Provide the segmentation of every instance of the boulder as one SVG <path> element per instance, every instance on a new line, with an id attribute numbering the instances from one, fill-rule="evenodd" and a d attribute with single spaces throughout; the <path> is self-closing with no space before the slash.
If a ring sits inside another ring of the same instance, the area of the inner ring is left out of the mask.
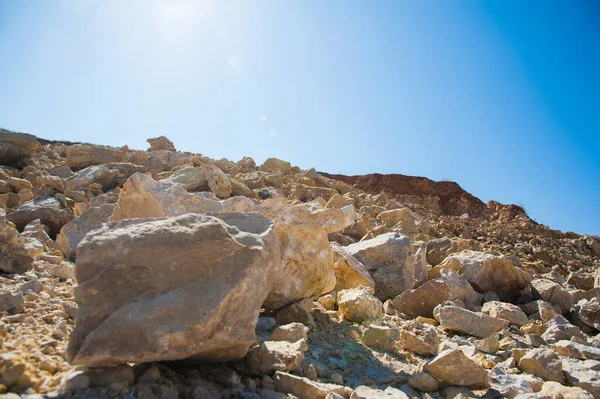
<path id="1" fill-rule="evenodd" d="M 5 165 L 14 165 L 31 157 L 39 147 L 37 139 L 34 135 L 23 133 L 18 133 L 10 132 L 0 129 L 0 164 Z"/>
<path id="2" fill-rule="evenodd" d="M 579 321 L 583 324 L 596 330 L 600 330 L 600 297 L 596 297 L 588 301 L 585 301 L 581 306 L 579 313 Z"/>
<path id="3" fill-rule="evenodd" d="M 231 182 L 227 176 L 222 170 L 217 167 L 213 165 L 203 165 L 203 169 L 210 189 L 216 196 L 220 198 L 224 198 L 229 197 L 232 192 Z"/>
<path id="4" fill-rule="evenodd" d="M 90 185 L 96 183 L 102 186 L 102 191 L 107 191 L 115 186 L 119 171 L 115 169 L 110 169 L 103 165 L 95 165 L 84 168 L 68 179 L 67 182 L 69 189 L 77 191 L 86 191 Z"/>
<path id="5" fill-rule="evenodd" d="M 289 324 L 279 326 L 274 330 L 269 339 L 271 341 L 282 341 L 295 342 L 302 339 L 308 339 L 308 334 L 309 328 L 301 323 L 294 322 Z"/>
<path id="6" fill-rule="evenodd" d="M 570 385 L 581 388 L 593 395 L 596 399 L 600 398 L 600 361 L 588 360 L 583 361 L 571 359 L 567 359 L 562 361 L 562 366 L 566 379 Z"/>
<path id="7" fill-rule="evenodd" d="M 150 144 L 150 148 L 146 151 L 151 152 L 164 150 L 169 151 L 176 151 L 174 144 L 166 136 L 160 136 L 156 138 L 148 138 L 146 141 Z"/>
<path id="8" fill-rule="evenodd" d="M 440 353 L 434 358 L 426 363 L 423 367 L 424 371 L 428 372 L 438 379 L 453 385 L 462 386 L 466 386 L 472 389 L 481 389 L 489 387 L 488 373 L 484 368 L 468 357 L 459 349 L 449 349 Z"/>
<path id="9" fill-rule="evenodd" d="M 414 290 L 409 290 L 405 291 L 392 300 L 394 307 L 400 312 L 409 317 L 415 317 L 419 316 L 428 317 L 432 317 L 434 308 L 444 302 L 459 299 L 469 304 L 478 305 L 481 301 L 481 295 L 475 292 L 469 283 L 456 273 L 450 270 L 441 270 L 439 278 L 428 281 Z"/>
<path id="10" fill-rule="evenodd" d="M 187 191 L 199 191 L 208 190 L 208 181 L 204 169 L 190 166 L 187 166 L 178 170 L 172 175 L 163 181 L 175 183 Z"/>
<path id="11" fill-rule="evenodd" d="M 383 390 L 362 385 L 355 389 L 349 399 L 407 399 L 410 397 L 401 390 L 389 386 L 384 390 Z"/>
<path id="12" fill-rule="evenodd" d="M 356 258 L 365 266 L 375 282 L 375 295 L 383 301 L 395 297 L 406 290 L 415 288 L 427 281 L 427 266 L 423 256 L 414 256 L 418 248 L 415 248 L 409 236 L 393 232 L 380 235 L 374 238 L 352 244 L 346 247 L 347 252 Z"/>
<path id="13" fill-rule="evenodd" d="M 386 229 L 390 229 L 394 231 L 409 235 L 416 234 L 424 231 L 422 218 L 408 208 L 405 207 L 381 212 L 377 217 L 384 227 Z"/>
<path id="14" fill-rule="evenodd" d="M 331 245 L 333 257 L 333 269 L 336 279 L 336 283 L 335 290 L 338 291 L 344 289 L 348 289 L 355 288 L 362 285 L 375 288 L 375 283 L 363 264 L 351 255 L 345 248 L 338 244 L 332 242 Z"/>
<path id="15" fill-rule="evenodd" d="M 98 228 L 108 221 L 114 210 L 116 204 L 102 204 L 99 206 L 90 207 L 79 216 L 63 226 L 56 240 L 56 241 L 66 258 L 75 258 L 77 245 L 82 241 L 86 234 L 93 230 Z"/>
<path id="16" fill-rule="evenodd" d="M 75 217 L 71 209 L 65 208 L 61 201 L 53 197 L 45 197 L 24 203 L 11 211 L 6 217 L 10 221 L 15 224 L 18 230 L 22 231 L 27 224 L 39 218 L 43 224 L 47 225 L 50 229 L 50 236 L 53 237 L 60 232 L 60 229 Z"/>
<path id="17" fill-rule="evenodd" d="M 400 337 L 400 341 L 402 349 L 426 356 L 433 356 L 437 354 L 440 341 L 436 328 L 430 325 L 413 321 L 403 326 Z"/>
<path id="18" fill-rule="evenodd" d="M 443 261 L 448 255 L 462 251 L 462 250 L 473 249 L 473 246 L 470 241 L 459 238 L 453 238 L 444 237 L 436 239 L 428 241 L 426 248 L 426 257 L 427 261 L 430 265 L 435 266 L 443 262 Z"/>
<path id="19" fill-rule="evenodd" d="M 361 339 L 362 343 L 367 346 L 374 349 L 389 352 L 394 348 L 395 342 L 394 336 L 392 331 L 390 327 L 384 326 L 370 325 L 366 331 Z"/>
<path id="20" fill-rule="evenodd" d="M 33 269 L 33 258 L 24 247 L 25 243 L 23 239 L 20 238 L 17 230 L 9 224 L 5 223 L 0 220 L 0 270 L 8 273 L 21 274 Z"/>
<path id="21" fill-rule="evenodd" d="M 0 291 L 0 312 L 4 312 L 14 308 L 21 307 L 24 305 L 24 300 L 22 292 L 18 291 L 19 292 L 14 292 Z"/>
<path id="22" fill-rule="evenodd" d="M 338 292 L 337 299 L 339 310 L 345 319 L 355 322 L 360 322 L 371 319 L 381 319 L 383 316 L 381 301 L 375 296 L 372 287 L 361 286 L 354 289 L 342 290 Z"/>
<path id="23" fill-rule="evenodd" d="M 510 324 L 514 325 L 521 326 L 529 322 L 529 320 L 527 316 L 518 306 L 508 303 L 496 301 L 491 301 L 483 304 L 482 312 L 496 318 L 508 320 Z"/>
<path id="24" fill-rule="evenodd" d="M 585 360 L 585 359 L 594 360 L 600 361 L 600 348 L 571 341 L 567 340 L 563 340 L 556 342 L 553 346 L 556 352 L 560 355 L 573 358 Z"/>
<path id="25" fill-rule="evenodd" d="M 81 169 L 89 166 L 114 162 L 118 161 L 117 153 L 114 149 L 106 147 L 84 144 L 86 145 L 73 145 L 68 147 L 66 155 L 67 155 L 67 166 L 76 169 Z"/>
<path id="26" fill-rule="evenodd" d="M 8 181 L 9 186 L 10 185 L 14 192 L 18 192 L 21 190 L 32 190 L 33 188 L 32 184 L 27 180 L 14 177 L 10 177 Z"/>
<path id="27" fill-rule="evenodd" d="M 564 384 L 565 380 L 562 368 L 562 363 L 556 354 L 552 349 L 544 348 L 537 348 L 529 351 L 519 360 L 518 367 L 522 372 L 531 374 L 541 378 L 546 381 L 555 381 Z"/>
<path id="28" fill-rule="evenodd" d="M 561 314 L 565 314 L 570 310 L 574 303 L 574 298 L 569 292 L 562 288 L 560 284 L 548 279 L 536 279 L 531 281 L 532 291 L 534 298 L 543 300 L 550 303 L 561 310 Z"/>
<path id="29" fill-rule="evenodd" d="M 279 172 L 284 173 L 289 173 L 291 170 L 291 165 L 289 162 L 285 161 L 275 158 L 269 158 L 260 166 L 260 170 L 263 171 L 273 173 Z"/>
<path id="30" fill-rule="evenodd" d="M 512 296 L 514 292 L 522 290 L 528 287 L 532 277 L 526 272 L 517 267 L 506 257 L 498 253 L 484 252 L 478 252 L 470 250 L 465 250 L 447 257 L 439 266 L 440 268 L 451 267 L 455 263 L 459 268 L 459 274 L 469 282 L 475 290 L 481 293 L 492 292 L 498 293 L 502 299 L 505 296 Z"/>
<path id="31" fill-rule="evenodd" d="M 67 352 L 68 359 L 72 364 L 94 366 L 110 366 L 120 364 L 192 358 L 210 361 L 218 361 L 243 357 L 255 340 L 255 328 L 261 306 L 271 287 L 272 277 L 280 258 L 278 241 L 271 221 L 255 213 L 220 213 L 213 216 L 190 214 L 170 218 L 134 219 L 106 225 L 88 234 L 78 246 L 76 276 L 79 284 L 74 291 L 78 306 L 75 328 L 71 335 Z"/>
<path id="32" fill-rule="evenodd" d="M 545 381 L 539 393 L 544 397 L 550 398 L 565 399 L 592 399 L 595 397 L 587 391 L 581 388 L 577 387 L 568 387 L 561 384 L 557 382 L 551 381 Z"/>
<path id="33" fill-rule="evenodd" d="M 408 382 L 409 386 L 420 391 L 425 392 L 433 392 L 439 390 L 440 385 L 438 380 L 429 373 L 425 372 L 419 372 L 410 377 Z"/>
<path id="34" fill-rule="evenodd" d="M 126 182 L 120 192 L 117 203 L 113 213 L 109 219 L 111 221 L 118 221 L 131 218 L 168 217 L 181 215 L 189 213 L 205 213 L 222 211 L 223 207 L 218 201 L 189 193 L 178 185 L 174 183 L 165 181 L 157 181 L 147 174 L 135 173 Z"/>
<path id="35" fill-rule="evenodd" d="M 353 222 L 355 215 L 354 208 L 350 206 L 340 209 L 311 208 L 304 204 L 290 206 L 283 198 L 272 198 L 264 201 L 257 211 L 275 221 L 275 230 L 278 234 L 281 247 L 281 265 L 274 277 L 273 289 L 264 304 L 267 309 L 277 309 L 306 298 L 313 298 L 332 291 L 335 287 L 336 281 L 333 269 L 333 261 L 330 244 L 327 237 L 329 233 L 339 231 L 346 227 Z"/>
<path id="36" fill-rule="evenodd" d="M 304 353 L 308 348 L 305 340 L 301 339 L 295 342 L 279 341 L 266 341 L 250 349 L 245 358 L 245 362 L 248 372 L 253 375 L 270 375 L 277 371 L 290 371 L 296 369 L 300 364 L 304 358 Z"/>
<path id="37" fill-rule="evenodd" d="M 284 372 L 276 371 L 273 379 L 275 386 L 279 392 L 285 392 L 290 393 L 301 399 L 326 399 L 332 393 L 333 393 L 347 397 L 345 391 L 345 387 L 333 384 L 322 383 L 311 381 L 310 379 L 301 377 Z"/>
<path id="38" fill-rule="evenodd" d="M 466 333 L 481 338 L 486 338 L 493 334 L 502 330 L 510 324 L 507 320 L 495 318 L 479 312 L 475 312 L 455 306 L 448 305 L 439 307 L 439 314 L 438 319 L 442 327 L 446 329 Z"/>

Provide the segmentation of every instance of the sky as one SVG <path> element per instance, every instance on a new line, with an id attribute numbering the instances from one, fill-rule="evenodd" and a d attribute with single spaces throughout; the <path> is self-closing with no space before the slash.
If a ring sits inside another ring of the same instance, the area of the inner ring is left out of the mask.
<path id="1" fill-rule="evenodd" d="M 515 0 L 500 1 L 318 0 L 32 0 L 24 1 L 0 0 L 0 127 L 31 133 L 46 139 L 77 141 L 142 149 L 148 148 L 146 138 L 167 135 L 178 149 L 236 161 L 248 155 L 260 163 L 273 155 L 300 167 L 341 174 L 394 173 L 454 181 L 482 200 L 523 205 L 531 218 L 554 229 L 600 235 L 600 5 L 597 1 Z"/>

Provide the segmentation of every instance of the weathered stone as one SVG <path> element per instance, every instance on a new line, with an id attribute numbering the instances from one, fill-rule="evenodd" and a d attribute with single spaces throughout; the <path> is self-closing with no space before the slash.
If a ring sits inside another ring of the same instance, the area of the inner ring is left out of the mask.
<path id="1" fill-rule="evenodd" d="M 280 309 L 277 313 L 277 324 L 283 325 L 293 323 L 300 323 L 307 326 L 312 326 L 314 323 L 314 319 L 311 313 L 311 309 L 312 301 L 309 299 L 306 299 L 293 303 Z"/>
<path id="2" fill-rule="evenodd" d="M 30 158 L 35 152 L 40 147 L 36 137 L 30 134 L 22 133 L 16 133 L 10 132 L 0 129 L 0 164 L 5 165 L 13 165 Z"/>
<path id="3" fill-rule="evenodd" d="M 496 292 L 501 298 L 505 295 L 511 295 L 514 291 L 519 291 L 529 286 L 532 277 L 526 272 L 517 267 L 506 257 L 500 254 L 485 252 L 478 252 L 470 250 L 465 250 L 447 257 L 439 266 L 443 268 L 446 265 L 454 262 L 460 265 L 460 269 L 459 274 L 474 286 L 475 290 L 481 293 L 490 292 Z"/>
<path id="4" fill-rule="evenodd" d="M 58 234 L 61 228 L 66 224 L 71 221 L 74 217 L 72 210 L 64 207 L 60 200 L 52 197 L 48 197 L 35 200 L 25 203 L 14 209 L 11 213 L 7 214 L 6 218 L 15 224 L 18 230 L 23 230 L 25 226 L 33 220 L 40 219 L 42 223 L 49 227 L 51 236 Z"/>
<path id="5" fill-rule="evenodd" d="M 555 381 L 561 383 L 565 383 L 561 361 L 552 349 L 542 348 L 536 348 L 528 352 L 519 360 L 518 365 L 519 369 L 523 372 L 528 373 L 541 378 L 547 381 Z"/>
<path id="6" fill-rule="evenodd" d="M 103 165 L 93 165 L 85 168 L 81 170 L 67 180 L 68 187 L 72 190 L 81 191 L 87 190 L 90 185 L 96 183 L 102 186 L 102 191 L 107 191 L 115 186 L 119 171 L 114 169 L 110 169 Z"/>
<path id="7" fill-rule="evenodd" d="M 170 141 L 166 136 L 160 136 L 156 138 L 148 138 L 146 141 L 150 144 L 150 148 L 146 151 L 151 152 L 164 150 L 169 151 L 176 151 L 175 147 L 172 141 Z"/>
<path id="8" fill-rule="evenodd" d="M 436 239 L 428 241 L 426 248 L 426 257 L 427 261 L 430 265 L 435 266 L 443 262 L 444 259 L 450 254 L 462 251 L 462 250 L 473 249 L 473 246 L 470 241 L 458 238 L 453 238 L 444 237 Z"/>
<path id="9" fill-rule="evenodd" d="M 410 237 L 397 233 L 386 233 L 372 239 L 366 240 L 347 246 L 346 250 L 366 267 L 375 282 L 375 294 L 382 300 L 393 298 L 406 290 L 415 288 L 427 281 L 427 267 L 422 257 L 415 259 L 414 255 L 417 250 L 414 246 Z"/>
<path id="10" fill-rule="evenodd" d="M 229 179 L 225 173 L 220 169 L 213 165 L 203 165 L 203 170 L 207 180 L 210 189 L 216 196 L 220 198 L 224 198 L 229 197 L 232 192 L 231 184 Z"/>
<path id="11" fill-rule="evenodd" d="M 594 276 L 590 274 L 586 274 L 582 272 L 571 272 L 567 279 L 567 283 L 576 286 L 578 289 L 587 290 L 585 291 L 594 289 Z"/>
<path id="12" fill-rule="evenodd" d="M 578 343 L 566 340 L 557 341 L 553 346 L 555 350 L 559 355 L 580 359 L 584 359 L 596 360 L 600 361 L 600 349 L 593 346 Z"/>
<path id="13" fill-rule="evenodd" d="M 438 380 L 429 373 L 425 372 L 419 372 L 410 377 L 408 383 L 411 387 L 423 392 L 433 392 L 439 390 L 440 385 Z"/>
<path id="14" fill-rule="evenodd" d="M 482 312 L 487 314 L 493 317 L 507 320 L 513 325 L 521 326 L 529 322 L 527 316 L 518 306 L 508 303 L 501 302 L 495 301 L 491 301 L 483 304 Z"/>
<path id="15" fill-rule="evenodd" d="M 116 208 L 109 219 L 111 221 L 118 221 L 131 218 L 168 217 L 181 215 L 189 213 L 205 213 L 222 211 L 223 207 L 218 201 L 189 193 L 174 183 L 163 181 L 157 181 L 147 174 L 136 173 L 129 178 L 121 190 Z"/>
<path id="16" fill-rule="evenodd" d="M 567 319 L 560 315 L 558 315 L 546 323 L 546 329 L 541 336 L 546 342 L 551 344 L 557 342 L 561 340 L 568 340 L 574 337 L 583 338 L 584 336 L 581 330 L 577 327 L 571 324 Z"/>
<path id="17" fill-rule="evenodd" d="M 283 372 L 276 371 L 273 380 L 278 391 L 290 393 L 301 399 L 326 399 L 327 395 L 331 393 L 336 393 L 347 397 L 345 391 L 345 387 L 333 384 L 330 384 L 314 382 L 308 379 Z"/>
<path id="18" fill-rule="evenodd" d="M 407 399 L 410 397 L 401 390 L 392 387 L 388 387 L 384 390 L 379 389 L 366 386 L 362 385 L 357 387 L 353 392 L 350 397 L 350 399 Z"/>
<path id="19" fill-rule="evenodd" d="M 73 279 L 75 276 L 75 270 L 74 266 L 70 263 L 66 262 L 62 262 L 53 266 L 51 269 L 51 273 L 56 277 L 62 280 Z"/>
<path id="20" fill-rule="evenodd" d="M 503 397 L 511 399 L 518 397 L 522 397 L 518 395 L 529 394 L 540 390 L 543 383 L 543 380 L 528 374 L 515 374 L 507 373 L 505 367 L 499 366 L 491 370 L 489 377 L 490 387 Z"/>
<path id="21" fill-rule="evenodd" d="M 78 247 L 76 299 L 79 305 L 75 328 L 69 341 L 68 360 L 74 364 L 107 366 L 129 362 L 142 362 L 191 358 L 209 360 L 221 360 L 243 357 L 254 340 L 259 310 L 270 288 L 272 275 L 280 258 L 278 242 L 271 222 L 258 214 L 222 213 L 215 216 L 185 215 L 166 219 L 130 220 L 105 226 L 88 234 Z"/>
<path id="22" fill-rule="evenodd" d="M 422 218 L 408 208 L 399 208 L 380 213 L 377 217 L 385 228 L 405 234 L 409 235 L 423 232 L 423 222 Z"/>
<path id="23" fill-rule="evenodd" d="M 486 338 L 493 334 L 502 330 L 510 324 L 507 320 L 495 318 L 479 312 L 474 312 L 455 306 L 441 306 L 439 310 L 439 319 L 440 325 L 446 329 L 456 331 L 463 332 L 481 338 Z"/>
<path id="24" fill-rule="evenodd" d="M 8 181 L 8 183 L 12 188 L 15 192 L 19 192 L 19 191 L 24 189 L 28 190 L 32 190 L 33 188 L 32 184 L 28 181 L 27 180 L 14 177 L 10 177 Z"/>
<path id="25" fill-rule="evenodd" d="M 458 299 L 470 304 L 477 305 L 481 302 L 481 295 L 475 292 L 469 283 L 456 273 L 450 270 L 440 270 L 440 277 L 433 280 L 428 281 L 414 290 L 407 290 L 402 293 L 393 300 L 394 307 L 400 312 L 410 317 L 422 316 L 425 317 L 432 317 L 433 309 L 445 301 L 450 301 Z"/>
<path id="26" fill-rule="evenodd" d="M 382 312 L 382 304 L 380 300 L 372 294 L 375 293 L 371 287 L 361 286 L 354 289 L 344 290 L 338 292 L 337 300 L 340 313 L 349 321 L 360 322 L 371 319 L 381 319 L 383 315 Z"/>
<path id="27" fill-rule="evenodd" d="M 56 240 L 56 241 L 66 258 L 75 258 L 77 245 L 81 242 L 87 233 L 100 227 L 107 222 L 114 210 L 116 204 L 103 204 L 99 206 L 89 208 L 78 217 L 63 226 Z"/>
<path id="28" fill-rule="evenodd" d="M 285 161 L 275 158 L 268 158 L 260 167 L 261 172 L 262 171 L 274 173 L 277 172 L 285 173 L 289 173 L 291 170 L 291 166 L 289 162 Z"/>
<path id="29" fill-rule="evenodd" d="M 295 322 L 277 327 L 273 332 L 269 340 L 272 341 L 282 341 L 295 342 L 302 339 L 308 339 L 308 334 L 309 328 L 304 325 L 305 324 Z"/>
<path id="30" fill-rule="evenodd" d="M 348 252 L 344 247 L 336 243 L 331 243 L 333 258 L 333 268 L 336 279 L 336 283 L 335 290 L 338 291 L 344 289 L 348 289 L 355 288 L 362 285 L 364 286 L 375 287 L 375 283 L 363 264 L 351 255 Z"/>
<path id="31" fill-rule="evenodd" d="M 361 340 L 363 344 L 371 348 L 383 351 L 390 351 L 394 348 L 395 342 L 393 334 L 391 329 L 387 326 L 383 326 L 371 325 L 364 334 Z"/>
<path id="32" fill-rule="evenodd" d="M 534 298 L 538 298 L 548 302 L 560 309 L 563 314 L 565 314 L 570 310 L 574 303 L 574 299 L 570 293 L 564 289 L 556 282 L 546 279 L 534 279 L 531 283 Z"/>
<path id="33" fill-rule="evenodd" d="M 9 273 L 14 273 L 18 274 L 27 272 L 33 268 L 33 258 L 24 247 L 25 241 L 19 237 L 18 231 L 10 225 L 0 221 L 0 270 Z"/>
<path id="34" fill-rule="evenodd" d="M 402 349 L 426 356 L 433 356 L 437 354 L 440 341 L 437 331 L 433 326 L 412 321 L 403 326 L 400 337 L 400 342 Z"/>
<path id="35" fill-rule="evenodd" d="M 303 204 L 289 206 L 285 200 L 272 198 L 264 201 L 258 211 L 275 222 L 275 229 L 279 237 L 282 257 L 281 266 L 275 274 L 273 288 L 264 305 L 267 309 L 276 309 L 291 303 L 307 298 L 317 297 L 334 289 L 336 284 L 331 249 L 327 236 L 329 233 L 341 230 L 353 222 L 355 215 L 354 208 L 350 206 L 342 209 L 311 209 Z"/>
<path id="36" fill-rule="evenodd" d="M 582 304 L 579 313 L 579 318 L 580 322 L 588 326 L 600 331 L 600 297 L 596 297 Z"/>
<path id="37" fill-rule="evenodd" d="M 12 292 L 0 291 L 0 312 L 7 311 L 14 308 L 20 307 L 24 305 L 24 300 L 22 292 L 18 291 L 19 292 Z"/>
<path id="38" fill-rule="evenodd" d="M 428 362 L 424 365 L 423 369 L 439 379 L 450 384 L 460 386 L 466 386 L 473 389 L 485 388 L 489 387 L 488 374 L 484 368 L 468 357 L 459 349 L 449 349 L 440 353 L 433 359 Z"/>
<path id="39" fill-rule="evenodd" d="M 555 399 L 592 399 L 595 397 L 585 390 L 581 388 L 577 387 L 568 387 L 560 384 L 560 383 L 552 381 L 545 381 L 539 393 L 544 397 Z"/>
<path id="40" fill-rule="evenodd" d="M 593 360 L 583 360 L 585 361 L 570 359 L 564 359 L 562 365 L 566 379 L 570 385 L 581 388 L 585 390 L 594 396 L 594 398 L 600 398 L 600 362 Z"/>
<path id="41" fill-rule="evenodd" d="M 266 341 L 250 349 L 245 359 L 245 362 L 248 372 L 254 375 L 269 375 L 276 371 L 290 371 L 296 369 L 300 364 L 304 358 L 304 353 L 308 348 L 305 340 L 301 339 L 295 342 L 279 341 Z"/>
<path id="42" fill-rule="evenodd" d="M 79 169 L 94 165 L 114 162 L 118 162 L 117 153 L 114 149 L 92 145 L 74 145 L 67 148 L 67 166 L 72 168 Z"/>

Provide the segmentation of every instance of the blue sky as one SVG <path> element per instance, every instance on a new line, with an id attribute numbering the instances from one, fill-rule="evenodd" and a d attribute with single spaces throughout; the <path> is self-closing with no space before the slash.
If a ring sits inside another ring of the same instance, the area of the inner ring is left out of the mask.
<path id="1" fill-rule="evenodd" d="M 354 0 L 302 1 L 49 0 L 0 1 L 0 126 L 44 137 L 147 149 L 146 138 L 165 134 L 179 149 L 198 152 L 210 157 L 237 160 L 247 155 L 259 162 L 274 155 L 301 167 L 346 174 L 398 173 L 453 180 L 480 199 L 523 204 L 532 218 L 553 228 L 600 235 L 600 4 L 596 1 L 418 1 L 396 0 L 371 2 Z"/>

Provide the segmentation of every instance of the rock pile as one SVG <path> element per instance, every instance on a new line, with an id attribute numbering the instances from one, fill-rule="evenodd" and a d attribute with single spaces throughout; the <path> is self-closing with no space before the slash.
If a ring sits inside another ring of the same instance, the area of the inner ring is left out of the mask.
<path id="1" fill-rule="evenodd" d="M 0 130 L 0 398 L 48 396 L 154 398 L 454 398 L 458 397 L 559 398 L 600 398 L 600 238 L 555 231 L 531 221 L 519 207 L 479 201 L 453 183 L 394 176 L 345 177 L 302 170 L 274 157 L 257 166 L 250 157 L 234 162 L 178 151 L 166 136 L 150 139 L 147 151 L 40 140 L 31 135 Z"/>

